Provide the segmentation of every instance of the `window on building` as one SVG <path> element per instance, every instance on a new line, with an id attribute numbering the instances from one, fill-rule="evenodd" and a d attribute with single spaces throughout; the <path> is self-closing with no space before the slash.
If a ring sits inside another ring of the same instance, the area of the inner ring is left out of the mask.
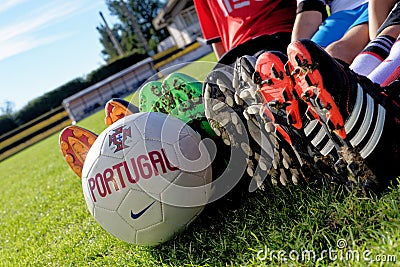
<path id="1" fill-rule="evenodd" d="M 182 19 L 183 27 L 187 28 L 191 26 L 196 23 L 198 23 L 198 19 L 196 11 L 194 6 L 192 6 L 188 8 L 184 10 L 183 9 L 181 13 Z"/>

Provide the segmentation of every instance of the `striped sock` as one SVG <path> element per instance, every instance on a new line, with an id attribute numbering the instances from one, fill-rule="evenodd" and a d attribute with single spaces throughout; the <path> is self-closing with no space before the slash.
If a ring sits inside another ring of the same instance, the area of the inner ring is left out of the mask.
<path id="1" fill-rule="evenodd" d="M 385 86 L 389 84 L 400 77 L 400 36 L 393 46 L 388 57 L 374 70 L 368 75 L 371 80 L 383 86 Z"/>
<path id="2" fill-rule="evenodd" d="M 364 49 L 354 60 L 350 66 L 352 70 L 361 75 L 366 76 L 370 74 L 389 54 L 390 50 L 392 46 L 396 39 L 388 35 L 384 35 L 378 37 L 370 42 Z"/>

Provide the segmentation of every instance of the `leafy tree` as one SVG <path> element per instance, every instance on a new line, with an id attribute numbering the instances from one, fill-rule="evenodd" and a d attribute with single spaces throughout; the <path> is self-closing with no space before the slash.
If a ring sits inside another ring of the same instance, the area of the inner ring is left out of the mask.
<path id="1" fill-rule="evenodd" d="M 1 115 L 0 118 L 0 136 L 4 134 L 17 128 L 18 126 L 15 122 L 11 115 L 7 114 L 8 115 Z"/>
<path id="2" fill-rule="evenodd" d="M 9 115 L 13 113 L 15 105 L 13 102 L 6 100 L 0 107 L 0 114 L 2 114 Z"/>
<path id="3" fill-rule="evenodd" d="M 96 28 L 97 30 L 100 34 L 100 43 L 102 44 L 103 48 L 101 52 L 105 61 L 110 64 L 113 60 L 114 61 L 120 57 L 118 51 L 114 45 L 107 31 L 106 26 L 102 25 L 101 25 Z M 118 29 L 120 25 L 114 25 L 112 29 L 110 29 L 111 32 L 116 40 L 121 43 L 121 37 L 118 32 L 119 31 Z M 126 50 L 122 47 L 125 52 Z"/>
<path id="4" fill-rule="evenodd" d="M 157 15 L 160 10 L 165 3 L 165 1 L 157 0 L 143 0 L 139 1 L 133 0 L 125 0 L 123 5 L 121 0 L 106 0 L 106 3 L 112 15 L 118 17 L 120 23 L 116 24 L 111 27 L 111 32 L 120 43 L 123 50 L 126 55 L 137 54 L 146 54 L 146 49 L 140 44 L 140 37 L 135 31 L 135 21 L 136 21 L 144 38 L 145 39 L 150 50 L 156 51 L 157 44 L 168 36 L 168 33 L 165 29 L 157 30 L 153 27 L 152 21 Z M 108 35 L 106 27 L 103 25 L 97 28 L 101 36 L 100 41 L 104 48 L 102 52 L 104 57 L 107 62 L 111 62 L 119 57 L 117 51 Z"/>

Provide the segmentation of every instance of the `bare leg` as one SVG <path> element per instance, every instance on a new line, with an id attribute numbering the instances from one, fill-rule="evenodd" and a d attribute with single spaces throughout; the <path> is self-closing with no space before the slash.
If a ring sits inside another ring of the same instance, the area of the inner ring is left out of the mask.
<path id="1" fill-rule="evenodd" d="M 354 59 L 364 48 L 368 44 L 369 40 L 369 35 L 368 24 L 361 24 L 352 28 L 348 31 L 346 33 L 341 39 L 331 44 L 325 49 L 332 57 L 337 58 L 344 61 L 350 65 Z"/>

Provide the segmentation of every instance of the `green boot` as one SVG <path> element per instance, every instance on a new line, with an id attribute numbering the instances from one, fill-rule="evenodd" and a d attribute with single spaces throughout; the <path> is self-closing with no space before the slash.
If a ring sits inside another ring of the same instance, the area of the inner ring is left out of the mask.
<path id="1" fill-rule="evenodd" d="M 165 78 L 163 82 L 153 81 L 146 83 L 141 89 L 139 93 L 139 110 L 142 112 L 159 112 L 172 115 L 180 119 L 186 123 L 201 134 L 202 137 L 215 137 L 215 133 L 210 126 L 204 114 L 204 106 L 202 96 L 202 83 L 192 77 L 182 73 L 172 73 Z"/>

